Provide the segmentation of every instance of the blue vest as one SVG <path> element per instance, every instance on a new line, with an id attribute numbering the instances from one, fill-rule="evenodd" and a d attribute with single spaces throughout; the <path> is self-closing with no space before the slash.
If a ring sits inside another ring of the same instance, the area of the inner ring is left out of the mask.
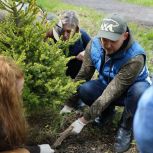
<path id="1" fill-rule="evenodd" d="M 104 56 L 104 50 L 101 43 L 99 38 L 95 37 L 93 40 L 91 47 L 91 57 L 93 64 L 99 73 L 99 79 L 101 79 L 104 84 L 108 85 L 109 83 L 116 75 L 120 70 L 124 64 L 126 64 L 129 60 L 138 55 L 143 55 L 145 58 L 145 63 L 146 61 L 146 56 L 143 48 L 136 42 L 135 42 L 126 50 L 122 50 L 118 52 L 112 56 L 106 61 L 104 61 L 105 57 Z M 142 81 L 147 79 L 148 75 L 148 71 L 145 64 L 144 68 L 143 69 L 138 76 L 135 81 Z M 103 67 L 100 72 L 101 63 L 104 63 Z"/>

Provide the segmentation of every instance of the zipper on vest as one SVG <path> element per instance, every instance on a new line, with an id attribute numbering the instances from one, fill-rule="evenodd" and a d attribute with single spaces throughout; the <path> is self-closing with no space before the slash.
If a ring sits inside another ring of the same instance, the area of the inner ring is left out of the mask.
<path id="1" fill-rule="evenodd" d="M 108 84 L 110 81 L 110 75 L 112 68 L 113 64 L 112 59 L 110 65 L 108 80 Z"/>
<path id="2" fill-rule="evenodd" d="M 105 61 L 106 61 L 105 58 L 106 55 L 104 54 L 106 54 L 104 48 L 103 50 L 103 56 L 101 56 L 101 60 L 100 71 L 99 71 L 101 75 L 102 75 L 104 67 Z"/>

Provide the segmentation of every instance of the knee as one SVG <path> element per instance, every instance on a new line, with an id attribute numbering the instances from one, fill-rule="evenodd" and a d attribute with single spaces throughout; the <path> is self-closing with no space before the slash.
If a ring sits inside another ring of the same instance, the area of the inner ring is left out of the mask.
<path id="1" fill-rule="evenodd" d="M 129 110 L 134 116 L 137 106 L 138 102 L 140 98 L 144 92 L 149 86 L 149 84 L 144 82 L 139 82 L 135 84 L 131 87 L 130 88 L 127 93 L 127 97 L 125 103 L 125 105 L 128 111 Z"/>
<path id="2" fill-rule="evenodd" d="M 146 89 L 150 86 L 149 83 L 145 82 L 138 82 L 136 83 L 132 86 L 130 87 L 127 93 L 127 96 L 130 96 L 134 99 L 139 100 L 139 99 Z"/>
<path id="3" fill-rule="evenodd" d="M 91 104 L 93 100 L 92 92 L 91 87 L 87 84 L 89 83 L 84 83 L 84 84 L 80 86 L 78 90 L 79 92 L 79 96 L 80 98 L 85 104 L 90 105 L 91 105 Z"/>
<path id="4" fill-rule="evenodd" d="M 80 99 L 87 105 L 91 106 L 94 101 L 97 97 L 97 93 L 96 95 L 95 92 L 93 88 L 92 89 L 92 84 L 87 82 L 87 83 L 82 84 L 79 88 L 78 91 Z"/>
<path id="5" fill-rule="evenodd" d="M 91 90 L 89 85 L 86 83 L 85 83 L 81 85 L 78 90 L 79 92 L 80 97 L 84 96 L 85 95 L 90 95 L 91 94 Z"/>
<path id="6" fill-rule="evenodd" d="M 105 85 L 102 84 L 100 80 L 92 80 L 90 81 L 89 81 L 81 85 L 78 90 L 79 95 L 81 100 L 85 103 L 90 106 L 102 93 L 105 88 Z"/>

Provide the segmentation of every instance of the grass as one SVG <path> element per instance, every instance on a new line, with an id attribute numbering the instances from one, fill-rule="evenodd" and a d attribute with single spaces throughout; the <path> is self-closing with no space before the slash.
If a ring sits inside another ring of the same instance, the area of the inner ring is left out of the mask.
<path id="1" fill-rule="evenodd" d="M 153 7 L 153 0 L 119 0 L 123 2 L 136 4 L 144 6 L 149 6 Z"/>
<path id="2" fill-rule="evenodd" d="M 80 21 L 80 26 L 84 28 L 88 33 L 92 36 L 96 35 L 99 29 L 94 27 L 99 27 L 101 20 L 101 19 L 104 15 L 104 14 L 96 12 L 97 11 L 84 7 L 78 7 L 73 5 L 69 5 L 61 2 L 58 0 L 37 0 L 38 4 L 46 10 L 50 12 L 56 13 L 57 15 L 61 13 L 62 11 L 67 10 L 74 10 L 78 13 Z"/>

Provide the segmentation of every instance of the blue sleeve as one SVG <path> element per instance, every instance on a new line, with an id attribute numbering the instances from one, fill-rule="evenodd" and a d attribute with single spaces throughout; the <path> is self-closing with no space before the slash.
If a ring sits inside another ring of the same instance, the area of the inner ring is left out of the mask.
<path id="1" fill-rule="evenodd" d="M 80 29 L 82 42 L 83 42 L 83 46 L 85 49 L 87 45 L 91 39 L 91 37 L 82 29 Z"/>
<path id="2" fill-rule="evenodd" d="M 138 106 L 134 119 L 134 134 L 137 144 L 138 148 L 141 153 L 153 153 L 153 119 L 153 86 L 152 86 L 148 89 L 147 89 L 141 98 L 138 104 Z"/>

